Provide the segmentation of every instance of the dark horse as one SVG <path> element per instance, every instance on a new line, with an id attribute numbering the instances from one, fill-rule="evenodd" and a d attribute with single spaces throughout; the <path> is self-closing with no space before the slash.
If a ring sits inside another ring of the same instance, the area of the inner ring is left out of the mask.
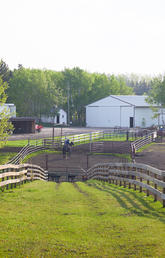
<path id="1" fill-rule="evenodd" d="M 73 142 L 69 143 L 70 142 L 66 142 L 66 144 L 65 142 L 62 150 L 63 152 L 63 158 L 66 158 L 67 160 L 67 152 L 69 157 L 71 152 L 71 147 L 75 144 Z"/>

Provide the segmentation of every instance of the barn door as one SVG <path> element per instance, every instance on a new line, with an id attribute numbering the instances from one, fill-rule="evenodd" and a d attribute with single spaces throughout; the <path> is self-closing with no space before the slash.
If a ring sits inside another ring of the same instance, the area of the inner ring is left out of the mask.
<path id="1" fill-rule="evenodd" d="M 132 117 L 130 117 L 130 128 L 133 128 L 134 124 L 134 118 Z"/>

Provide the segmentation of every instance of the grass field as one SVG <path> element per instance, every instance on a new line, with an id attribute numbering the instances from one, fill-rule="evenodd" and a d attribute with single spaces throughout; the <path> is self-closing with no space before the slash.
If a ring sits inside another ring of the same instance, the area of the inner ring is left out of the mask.
<path id="1" fill-rule="evenodd" d="M 165 251 L 165 211 L 160 202 L 154 202 L 152 197 L 146 197 L 144 193 L 140 193 L 127 189 L 108 184 L 103 182 L 90 180 L 86 182 L 66 183 L 57 184 L 52 182 L 45 182 L 37 181 L 26 184 L 17 189 L 5 191 L 0 193 L 0 229 L 1 233 L 0 242 L 0 257 L 164 257 Z"/>
<path id="2" fill-rule="evenodd" d="M 97 139 L 93 138 L 93 142 L 98 141 L 126 141 L 126 136 L 124 135 L 118 134 L 120 135 L 107 135 L 106 137 L 106 133 L 104 138 Z M 8 142 L 4 145 L 7 147 L 23 147 L 28 144 L 28 140 L 14 140 L 10 141 L 6 141 Z M 82 137 L 82 138 L 77 136 L 77 138 L 74 136 L 75 145 L 79 145 L 85 143 L 90 143 L 90 139 L 86 140 Z M 30 140 L 30 143 L 35 145 L 36 144 L 36 140 Z M 129 141 L 131 141 L 135 140 L 135 138 L 129 137 Z M 58 137 L 55 137 L 55 140 L 59 140 L 60 139 L 59 135 Z M 73 136 L 68 136 L 68 138 L 73 138 Z M 79 140 L 77 143 L 76 139 L 80 139 Z M 64 135 L 63 137 L 63 141 L 65 139 Z M 52 139 L 51 137 L 50 139 Z"/>
<path id="3" fill-rule="evenodd" d="M 2 165 L 6 163 L 10 160 L 15 156 L 16 156 L 17 153 L 15 152 L 3 152 L 5 153 L 1 153 L 0 156 L 0 165 Z"/>

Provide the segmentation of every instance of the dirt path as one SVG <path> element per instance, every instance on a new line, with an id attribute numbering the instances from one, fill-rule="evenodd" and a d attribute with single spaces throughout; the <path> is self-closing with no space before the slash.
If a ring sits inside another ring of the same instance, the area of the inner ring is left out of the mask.
<path id="1" fill-rule="evenodd" d="M 126 160 L 119 157 L 117 157 L 110 155 L 88 155 L 85 153 L 72 153 L 70 157 L 68 159 L 64 159 L 62 153 L 60 154 L 49 154 L 47 163 L 48 169 L 49 171 L 53 171 L 62 170 L 59 168 L 73 168 L 71 169 L 78 168 L 82 168 L 86 170 L 86 169 L 91 167 L 98 163 L 120 162 L 126 162 Z M 45 169 L 46 169 L 46 156 L 45 154 L 41 154 L 30 159 L 30 163 L 38 165 Z"/>
<path id="2" fill-rule="evenodd" d="M 165 142 L 161 143 L 156 143 L 150 146 L 146 149 L 144 150 L 140 153 L 136 155 L 135 160 L 138 163 L 148 164 L 149 165 L 162 170 L 165 170 Z"/>
<path id="3" fill-rule="evenodd" d="M 53 171 L 56 167 L 56 169 L 60 167 L 80 167 L 86 169 L 98 163 L 119 162 L 127 162 L 127 161 L 118 157 L 115 157 L 111 155 L 94 155 L 88 156 L 85 152 L 83 153 L 72 153 L 71 157 L 67 160 L 63 159 L 62 154 L 49 154 L 48 157 L 48 164 L 50 171 Z M 163 170 L 165 170 L 165 142 L 161 143 L 156 143 L 150 146 L 146 149 L 136 155 L 135 160 L 138 163 L 148 164 L 149 165 L 156 168 Z M 45 156 L 44 154 L 32 158 L 31 163 L 39 165 L 44 168 L 45 168 Z"/>

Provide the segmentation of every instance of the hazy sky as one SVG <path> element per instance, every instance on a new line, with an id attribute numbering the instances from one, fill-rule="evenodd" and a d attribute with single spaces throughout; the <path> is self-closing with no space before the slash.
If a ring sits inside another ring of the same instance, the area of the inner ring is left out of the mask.
<path id="1" fill-rule="evenodd" d="M 3 59 L 8 65 L 10 69 L 17 68 L 19 63 L 25 67 L 30 68 L 44 68 L 59 71 L 77 66 L 90 72 L 109 73 L 132 73 L 153 74 L 165 72 L 165 0 L 0 0 L 0 7 L 1 13 L 0 17 L 1 21 L 0 59 Z"/>

